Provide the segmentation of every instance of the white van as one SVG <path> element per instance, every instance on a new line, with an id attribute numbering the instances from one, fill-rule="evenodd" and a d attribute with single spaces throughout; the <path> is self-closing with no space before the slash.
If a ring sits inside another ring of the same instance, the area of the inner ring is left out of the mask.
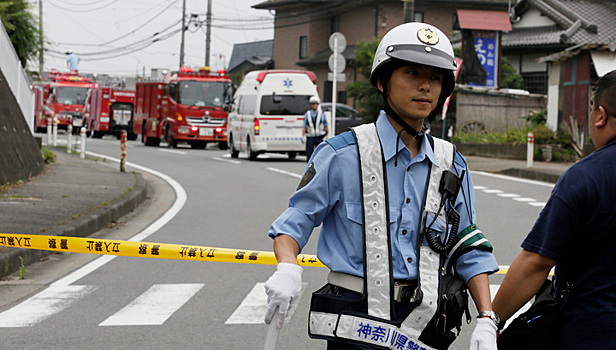
<path id="1" fill-rule="evenodd" d="M 310 97 L 317 95 L 316 76 L 313 72 L 296 70 L 266 70 L 247 73 L 235 94 L 232 109 L 228 117 L 228 144 L 232 159 L 238 157 L 240 151 L 247 152 L 250 160 L 254 160 L 259 154 L 267 152 L 286 153 L 290 159 L 294 159 L 298 152 L 305 152 L 302 134 L 304 114 L 310 107 L 308 102 Z"/>

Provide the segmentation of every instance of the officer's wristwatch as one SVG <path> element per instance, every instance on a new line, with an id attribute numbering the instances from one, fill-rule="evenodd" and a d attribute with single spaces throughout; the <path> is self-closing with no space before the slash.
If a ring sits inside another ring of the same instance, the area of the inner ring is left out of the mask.
<path id="1" fill-rule="evenodd" d="M 493 311 L 482 311 L 478 314 L 477 318 L 489 317 L 493 322 L 497 328 L 498 329 L 500 329 L 500 319 L 498 315 Z"/>

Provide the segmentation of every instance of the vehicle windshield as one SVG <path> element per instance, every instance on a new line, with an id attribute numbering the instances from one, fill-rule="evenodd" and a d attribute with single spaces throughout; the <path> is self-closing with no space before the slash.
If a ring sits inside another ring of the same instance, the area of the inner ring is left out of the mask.
<path id="1" fill-rule="evenodd" d="M 57 87 L 57 104 L 69 105 L 73 104 L 80 105 L 84 105 L 86 96 L 88 89 L 87 87 L 80 87 L 62 86 Z"/>
<path id="2" fill-rule="evenodd" d="M 191 106 L 212 106 L 221 107 L 223 104 L 225 91 L 228 84 L 223 82 L 190 81 L 181 81 L 179 84 L 179 90 L 177 100 L 178 103 Z"/>
<path id="3" fill-rule="evenodd" d="M 261 100 L 260 115 L 303 115 L 310 107 L 309 103 L 310 95 L 264 95 Z"/>

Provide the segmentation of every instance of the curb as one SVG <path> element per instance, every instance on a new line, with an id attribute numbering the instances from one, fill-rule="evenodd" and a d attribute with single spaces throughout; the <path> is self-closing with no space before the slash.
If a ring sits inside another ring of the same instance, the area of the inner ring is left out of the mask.
<path id="1" fill-rule="evenodd" d="M 141 173 L 134 173 L 136 179 L 135 184 L 130 192 L 126 193 L 112 202 L 96 209 L 74 220 L 51 229 L 46 234 L 58 236 L 63 236 L 86 237 L 99 231 L 112 222 L 119 219 L 133 210 L 144 201 L 147 189 L 147 183 L 144 177 Z M 4 266 L 0 271 L 0 278 L 7 276 L 19 270 L 22 265 L 22 261 L 18 258 L 21 256 L 25 266 L 38 261 L 42 258 L 53 253 L 49 251 L 13 248 L 4 252 L 0 251 L 0 258 Z"/>
<path id="2" fill-rule="evenodd" d="M 543 172 L 540 172 L 528 169 L 510 168 L 511 169 L 506 169 L 497 173 L 501 174 L 515 177 L 528 179 L 546 182 L 551 183 L 556 183 L 560 176 L 560 175 L 556 174 L 552 174 Z"/>

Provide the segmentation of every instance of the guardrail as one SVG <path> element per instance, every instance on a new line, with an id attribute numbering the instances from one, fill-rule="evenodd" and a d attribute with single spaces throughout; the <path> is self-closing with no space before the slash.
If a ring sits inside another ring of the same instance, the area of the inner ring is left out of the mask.
<path id="1" fill-rule="evenodd" d="M 34 103 L 34 97 L 26 71 L 22 67 L 14 48 L 4 27 L 0 21 L 0 70 L 19 106 L 22 114 L 29 127 L 30 132 L 33 133 Z"/>

